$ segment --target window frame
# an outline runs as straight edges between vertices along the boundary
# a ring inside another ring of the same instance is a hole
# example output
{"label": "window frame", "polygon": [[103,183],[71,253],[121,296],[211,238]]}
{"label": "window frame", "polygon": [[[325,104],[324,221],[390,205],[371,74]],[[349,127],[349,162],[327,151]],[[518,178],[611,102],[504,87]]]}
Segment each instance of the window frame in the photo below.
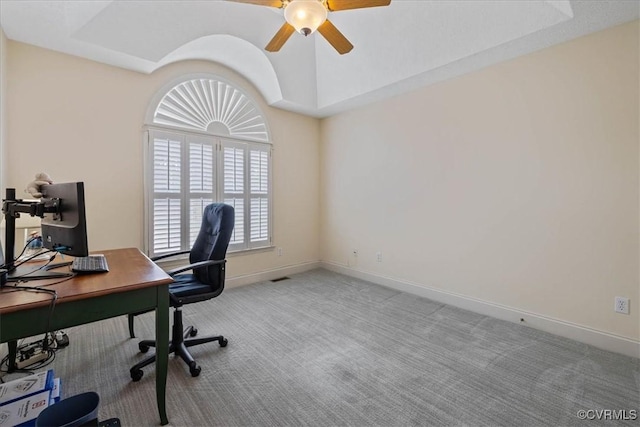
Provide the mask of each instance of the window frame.
{"label": "window frame", "polygon": [[[204,141],[213,145],[214,149],[214,168],[213,201],[224,203],[225,198],[224,185],[224,146],[243,147],[244,153],[243,194],[244,212],[243,225],[244,238],[242,243],[233,243],[229,245],[228,253],[235,254],[258,250],[273,248],[273,155],[273,145],[269,142],[265,142],[219,135],[163,125],[145,125],[144,130],[144,230],[144,252],[151,257],[174,252],[170,250],[156,253],[153,244],[154,230],[153,205],[155,198],[154,177],[153,138],[159,135],[169,135],[180,139],[181,147],[181,181],[183,185],[179,193],[181,200],[188,201],[192,198],[190,189],[185,187],[188,183],[188,169],[183,166],[188,163],[188,147],[191,140]],[[251,210],[251,190],[250,152],[253,148],[267,153],[267,193],[266,197],[268,206],[267,215],[267,241],[251,242],[251,224],[250,220]],[[181,203],[181,250],[189,250],[189,223],[184,219],[190,219],[189,203]]]}

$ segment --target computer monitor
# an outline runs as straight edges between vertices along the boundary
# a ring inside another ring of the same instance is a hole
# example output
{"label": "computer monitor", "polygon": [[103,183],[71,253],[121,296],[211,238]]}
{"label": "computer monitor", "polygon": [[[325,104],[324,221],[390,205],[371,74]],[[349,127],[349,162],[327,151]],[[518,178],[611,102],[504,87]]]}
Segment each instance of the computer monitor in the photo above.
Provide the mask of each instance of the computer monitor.
{"label": "computer monitor", "polygon": [[8,270],[7,281],[21,281],[69,277],[71,273],[50,271],[53,266],[49,265],[42,268],[31,263],[25,263],[21,264],[14,259],[15,251],[15,218],[23,214],[41,217],[41,233],[43,246],[53,251],[74,256],[84,257],[88,255],[84,191],[84,184],[80,182],[71,183],[53,184],[40,187],[44,197],[39,201],[24,201],[15,197],[15,189],[6,189],[7,195],[3,202],[3,210],[6,225],[5,236],[6,252],[3,269]]}
{"label": "computer monitor", "polygon": [[58,206],[57,212],[46,212],[41,222],[41,233],[43,246],[48,249],[68,255],[80,257],[88,256],[88,244],[87,239],[84,188],[83,182],[43,185],[40,190],[43,195],[41,200],[47,206]]}

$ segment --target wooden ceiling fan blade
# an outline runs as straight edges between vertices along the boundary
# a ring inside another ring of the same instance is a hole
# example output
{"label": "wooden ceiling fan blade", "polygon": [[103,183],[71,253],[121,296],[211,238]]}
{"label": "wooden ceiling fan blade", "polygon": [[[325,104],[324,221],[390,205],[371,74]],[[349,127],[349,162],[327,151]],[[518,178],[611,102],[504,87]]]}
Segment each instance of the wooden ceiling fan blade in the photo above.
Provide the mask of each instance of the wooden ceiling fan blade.
{"label": "wooden ceiling fan blade", "polygon": [[327,0],[327,6],[330,11],[336,11],[353,9],[375,7],[384,6],[388,6],[391,2],[391,0]]}
{"label": "wooden ceiling fan blade", "polygon": [[270,7],[280,8],[284,7],[283,6],[282,0],[227,0],[230,1],[251,4]]}
{"label": "wooden ceiling fan blade", "polygon": [[286,21],[280,29],[264,49],[270,52],[275,52],[279,51],[284,44],[295,31],[295,28],[288,23]]}
{"label": "wooden ceiling fan blade", "polygon": [[350,52],[353,48],[353,46],[339,30],[327,19],[323,24],[318,27],[318,31],[341,55]]}

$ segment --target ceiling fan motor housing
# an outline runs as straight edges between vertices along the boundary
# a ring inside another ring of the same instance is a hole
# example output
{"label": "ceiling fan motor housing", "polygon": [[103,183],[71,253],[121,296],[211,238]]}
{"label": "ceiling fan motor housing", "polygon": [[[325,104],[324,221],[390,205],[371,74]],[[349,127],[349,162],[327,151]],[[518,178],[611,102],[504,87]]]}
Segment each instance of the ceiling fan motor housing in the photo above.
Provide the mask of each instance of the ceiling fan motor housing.
{"label": "ceiling fan motor housing", "polygon": [[300,33],[306,36],[313,33],[318,27],[326,21],[328,13],[326,6],[321,1],[315,0],[291,0],[286,6],[284,10],[284,14],[286,21],[290,24]]}

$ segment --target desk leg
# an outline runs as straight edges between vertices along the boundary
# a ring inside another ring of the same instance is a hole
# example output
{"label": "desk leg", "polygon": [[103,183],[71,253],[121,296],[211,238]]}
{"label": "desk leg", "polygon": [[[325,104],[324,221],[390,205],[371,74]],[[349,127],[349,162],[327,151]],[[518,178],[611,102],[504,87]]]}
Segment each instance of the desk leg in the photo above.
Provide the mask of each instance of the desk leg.
{"label": "desk leg", "polygon": [[17,366],[16,362],[17,356],[17,341],[14,340],[7,342],[8,346],[8,368],[7,372],[11,373],[17,370]]}
{"label": "desk leg", "polygon": [[168,425],[168,418],[166,412],[166,388],[168,365],[169,337],[169,298],[168,285],[157,287],[158,293],[158,304],[156,308],[156,385],[157,403],[160,417],[161,425]]}

